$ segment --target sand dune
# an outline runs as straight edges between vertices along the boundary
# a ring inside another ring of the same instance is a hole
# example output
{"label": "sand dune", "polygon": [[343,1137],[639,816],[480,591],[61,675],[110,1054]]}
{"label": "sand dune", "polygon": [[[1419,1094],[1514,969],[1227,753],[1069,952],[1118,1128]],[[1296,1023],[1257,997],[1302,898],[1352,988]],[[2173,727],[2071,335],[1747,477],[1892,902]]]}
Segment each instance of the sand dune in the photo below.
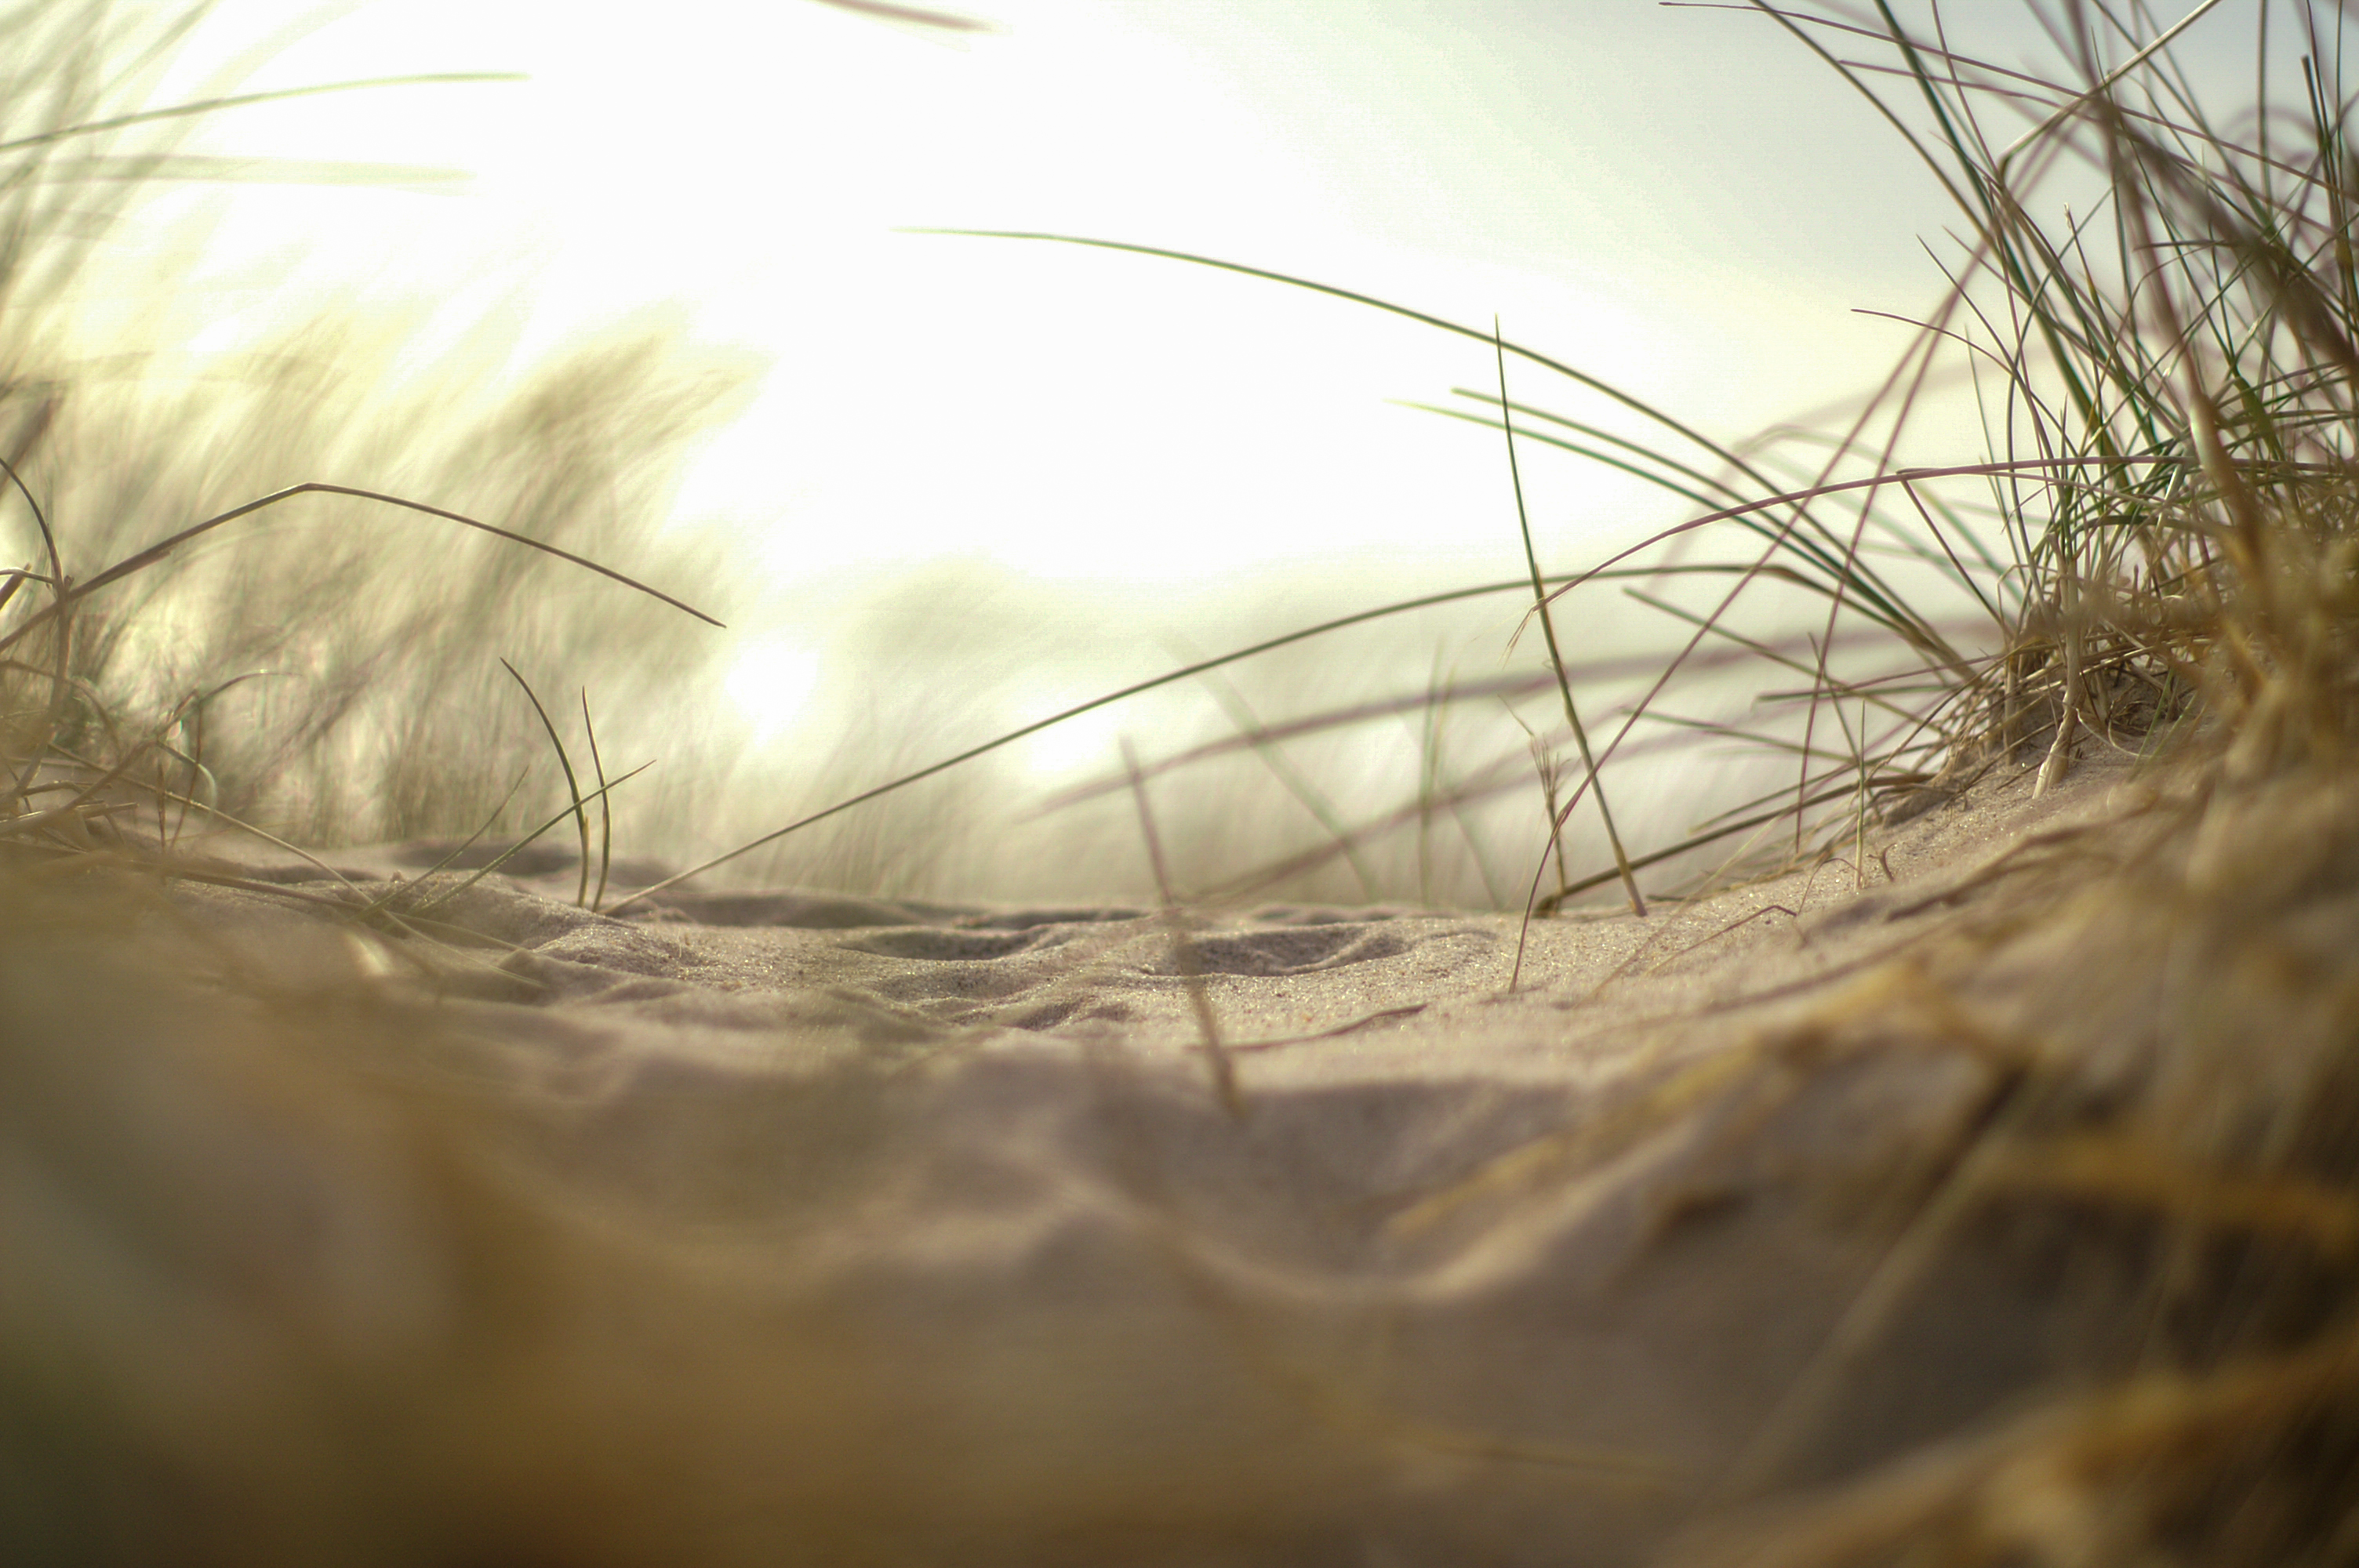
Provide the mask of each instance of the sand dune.
{"label": "sand dune", "polygon": [[[2025,1021],[2053,1003],[2076,865],[2136,863],[2160,797],[2122,768],[2091,766],[2044,801],[2014,774],[1866,841],[1867,853],[1692,903],[1534,923],[1516,985],[1517,920],[1397,909],[1267,908],[1172,922],[1162,910],[954,907],[788,892],[663,892],[618,920],[573,906],[575,871],[556,853],[457,892],[433,845],[337,853],[321,866],[222,841],[182,850],[186,880],[148,916],[273,1022],[261,1057],[234,1021],[169,1069],[210,1081],[202,1134],[159,1136],[124,1079],[82,1139],[177,1193],[178,1217],[148,1243],[219,1322],[165,1332],[158,1366],[223,1352],[278,1367],[236,1393],[131,1377],[120,1398],[271,1448],[293,1441],[260,1389],[294,1401],[340,1487],[456,1531],[527,1530],[559,1560],[1625,1563],[1728,1545],[1692,1528],[2000,1433],[2030,1395],[2135,1360],[2136,1271],[2063,1227],[1957,1209],[1960,1175],[2013,1116],[2040,1044]],[[255,1506],[252,1487],[161,1441],[140,1463],[190,1473],[200,1518]],[[360,1378],[403,1411],[392,1427],[313,1428],[318,1392]],[[10,1254],[49,1258],[76,1292],[74,1225],[15,1216]],[[340,1110],[290,1122],[281,1101],[289,1051]],[[41,980],[18,961],[19,1066],[41,1054]],[[512,1365],[463,1346],[522,1292]],[[534,1242],[489,1261],[473,1253],[492,1214]],[[452,1188],[420,1148],[456,1139],[473,1177]],[[222,1147],[270,1151],[268,1176],[207,1166]],[[382,899],[406,924],[332,919],[325,906]],[[506,1390],[490,1444],[475,1375]],[[380,1130],[356,1144],[322,1134],[356,1119]],[[302,1530],[353,1528],[332,1508]]]}

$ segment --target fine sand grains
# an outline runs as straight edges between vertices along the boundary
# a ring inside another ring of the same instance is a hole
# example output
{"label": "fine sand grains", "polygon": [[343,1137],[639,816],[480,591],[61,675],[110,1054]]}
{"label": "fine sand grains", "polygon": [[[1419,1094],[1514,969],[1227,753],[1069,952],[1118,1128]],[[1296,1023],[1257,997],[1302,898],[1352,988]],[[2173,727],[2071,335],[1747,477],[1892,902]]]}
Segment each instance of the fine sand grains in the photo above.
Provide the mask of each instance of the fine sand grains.
{"label": "fine sand grains", "polygon": [[[1627,1563],[1663,1554],[1848,1562],[1932,1533],[1972,1553],[2043,1532],[2086,1544],[2162,1528],[2298,1532],[2300,1509],[2203,1504],[2207,1486],[2301,1498],[2321,1460],[2273,1446],[2287,1421],[2351,1407],[2347,1329],[2326,1291],[2350,1263],[2348,1167],[2310,1168],[2349,1130],[2359,808],[2332,780],[2239,800],[2180,775],[2093,768],[2038,802],[2012,776],[1869,842],[1869,853],[1679,907],[1536,925],[1514,992],[1515,920],[1400,910],[1274,909],[1190,921],[1193,962],[1241,1097],[1223,1105],[1167,921],[1144,910],[908,907],[804,893],[671,897],[637,920],[609,920],[497,876],[451,897],[381,880],[408,850],[331,856],[345,877],[245,858],[231,887],[92,874],[22,885],[0,979],[0,1204],[8,1531],[80,1560],[310,1561]],[[412,927],[326,916],[391,891]]]}

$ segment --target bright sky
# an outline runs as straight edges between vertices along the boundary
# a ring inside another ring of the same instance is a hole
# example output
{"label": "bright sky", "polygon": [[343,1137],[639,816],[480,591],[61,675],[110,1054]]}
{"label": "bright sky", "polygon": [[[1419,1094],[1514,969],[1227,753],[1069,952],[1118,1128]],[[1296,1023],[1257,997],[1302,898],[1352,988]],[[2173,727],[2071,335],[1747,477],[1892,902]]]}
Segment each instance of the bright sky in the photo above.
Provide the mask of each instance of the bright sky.
{"label": "bright sky", "polygon": [[[1397,406],[1493,381],[1486,349],[1329,298],[1169,262],[1075,248],[896,232],[918,225],[1043,230],[1194,250],[1340,284],[1517,337],[1729,438],[1858,392],[1888,367],[1904,334],[1853,308],[1923,312],[1940,282],[1917,242],[1952,219],[1914,157],[1826,67],[1760,15],[1626,0],[972,0],[994,33],[951,39],[801,0],[673,0],[659,8],[595,0],[382,0],[318,12],[277,0],[223,0],[196,53],[214,62],[278,41],[243,81],[248,90],[417,71],[521,70],[527,82],[394,89],[241,110],[202,126],[200,149],[464,168],[473,178],[450,192],[264,185],[219,190],[214,263],[247,286],[221,297],[218,342],[298,313],[306,287],[365,285],[375,297],[449,299],[455,322],[497,309],[526,319],[526,348],[552,345],[653,304],[676,304],[704,341],[749,349],[771,366],[749,411],[700,457],[681,511],[741,527],[751,581],[844,580],[945,557],[981,557],[1029,578],[1185,587],[1263,573],[1427,561],[1456,580],[1520,569],[1497,435]],[[1676,503],[1568,459],[1527,465],[1544,554],[1567,566],[1605,535],[1676,520]],[[754,626],[744,689],[782,690],[810,646]],[[2019,18],[1984,39],[2003,59],[2047,53]],[[1513,390],[1571,412],[1594,407],[1523,369]]]}

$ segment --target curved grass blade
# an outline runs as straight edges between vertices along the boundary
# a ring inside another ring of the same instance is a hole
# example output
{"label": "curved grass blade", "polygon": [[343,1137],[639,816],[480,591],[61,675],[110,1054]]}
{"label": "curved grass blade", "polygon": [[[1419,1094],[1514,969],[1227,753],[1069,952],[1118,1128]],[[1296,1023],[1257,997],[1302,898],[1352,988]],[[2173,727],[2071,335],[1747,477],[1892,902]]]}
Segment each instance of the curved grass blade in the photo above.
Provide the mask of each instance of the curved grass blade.
{"label": "curved grass blade", "polygon": [[464,72],[461,73],[430,73],[357,80],[201,100],[56,128],[33,135],[0,143],[0,155],[140,124],[212,114],[226,109],[337,92],[382,87],[528,81],[529,77],[518,72]]}
{"label": "curved grass blade", "polygon": [[309,481],[283,489],[197,524],[119,562],[85,582],[62,587],[49,606],[31,615],[0,638],[0,650],[7,649],[38,626],[58,617],[78,601],[165,559],[181,546],[217,528],[299,495],[311,493],[336,494],[371,501],[444,519],[556,557],[604,577],[718,628],[725,624],[712,616],[630,577],[555,546],[450,511],[379,492],[319,481]]}
{"label": "curved grass blade", "polygon": [[[466,881],[400,913],[405,916],[421,915],[463,892],[505,865],[510,859],[573,814],[570,807],[554,815],[469,876]],[[653,760],[615,777],[582,800],[602,799],[621,784],[655,766]],[[442,869],[462,851],[454,850],[437,870]],[[382,904],[372,904],[370,912],[375,913]]]}
{"label": "curved grass blade", "polygon": [[599,913],[608,882],[612,856],[612,826],[611,805],[605,792],[608,784],[584,688],[581,701],[588,747],[599,789],[596,796],[601,809],[601,841],[597,888],[588,906],[592,914]]}
{"label": "curved grass blade", "polygon": [[571,759],[546,709],[526,680],[504,656],[498,661],[521,688],[541,721],[559,761],[571,803],[571,813],[576,819],[580,849],[576,905],[586,904],[589,888],[590,859],[590,833],[582,793]]}
{"label": "curved grass blade", "polygon": [[[1494,344],[1499,380],[1499,396],[1508,461],[1522,541],[1529,570],[1536,611],[1541,625],[1549,657],[1562,698],[1563,708],[1586,770],[1588,782],[1634,914],[1644,919],[1647,909],[1631,870],[1628,857],[1612,816],[1585,729],[1581,719],[1557,639],[1547,590],[1532,537],[1521,483],[1506,386],[1504,342],[1495,319]],[[1548,851],[1542,850],[1542,870],[1544,873]]]}

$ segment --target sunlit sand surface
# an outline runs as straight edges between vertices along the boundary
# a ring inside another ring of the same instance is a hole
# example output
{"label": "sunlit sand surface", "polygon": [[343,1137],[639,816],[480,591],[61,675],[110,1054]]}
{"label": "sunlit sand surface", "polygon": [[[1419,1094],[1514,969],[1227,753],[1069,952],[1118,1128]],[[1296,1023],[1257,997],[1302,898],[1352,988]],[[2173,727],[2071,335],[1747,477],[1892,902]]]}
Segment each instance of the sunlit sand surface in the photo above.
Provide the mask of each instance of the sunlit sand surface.
{"label": "sunlit sand surface", "polygon": [[[563,1563],[832,1561],[1629,1563],[1675,1550],[1719,1562],[1767,1500],[1796,1551],[1830,1531],[1921,1527],[2018,1446],[2029,1454],[2086,1374],[2134,1365],[2152,1287],[2133,1260],[2154,1224],[2108,1097],[2187,1115],[2190,1092],[2261,1108],[2268,1095],[2216,1081],[2236,1043],[2178,1020],[2156,1039],[2149,994],[2190,961],[2223,976],[2359,934],[2263,871],[2234,924],[2180,914],[2180,953],[2145,944],[2137,906],[2213,876],[2200,839],[2359,844],[2347,791],[2197,809],[2169,775],[2092,763],[2040,800],[2012,773],[1861,840],[1867,853],[1682,905],[1539,922],[1401,908],[1277,907],[1177,919],[1160,909],[948,907],[811,892],[665,892],[614,919],[576,905],[577,869],[554,852],[463,885],[442,844],[329,853],[321,864],[211,839],[176,851],[191,881],[65,892],[6,945],[7,1155],[43,1173],[5,1213],[13,1329],[42,1336],[50,1379],[24,1409],[49,1443],[35,1519],[63,1538],[195,1541],[264,1561],[365,1560],[387,1538],[440,1560],[526,1544]],[[1792,1511],[1827,1486],[1861,1481],[1906,1495],[1866,1523]],[[2273,1030],[2332,1034],[2344,1004],[2269,980]],[[149,1478],[128,1514],[100,1502],[134,1473]],[[145,935],[90,944],[91,918]]]}

